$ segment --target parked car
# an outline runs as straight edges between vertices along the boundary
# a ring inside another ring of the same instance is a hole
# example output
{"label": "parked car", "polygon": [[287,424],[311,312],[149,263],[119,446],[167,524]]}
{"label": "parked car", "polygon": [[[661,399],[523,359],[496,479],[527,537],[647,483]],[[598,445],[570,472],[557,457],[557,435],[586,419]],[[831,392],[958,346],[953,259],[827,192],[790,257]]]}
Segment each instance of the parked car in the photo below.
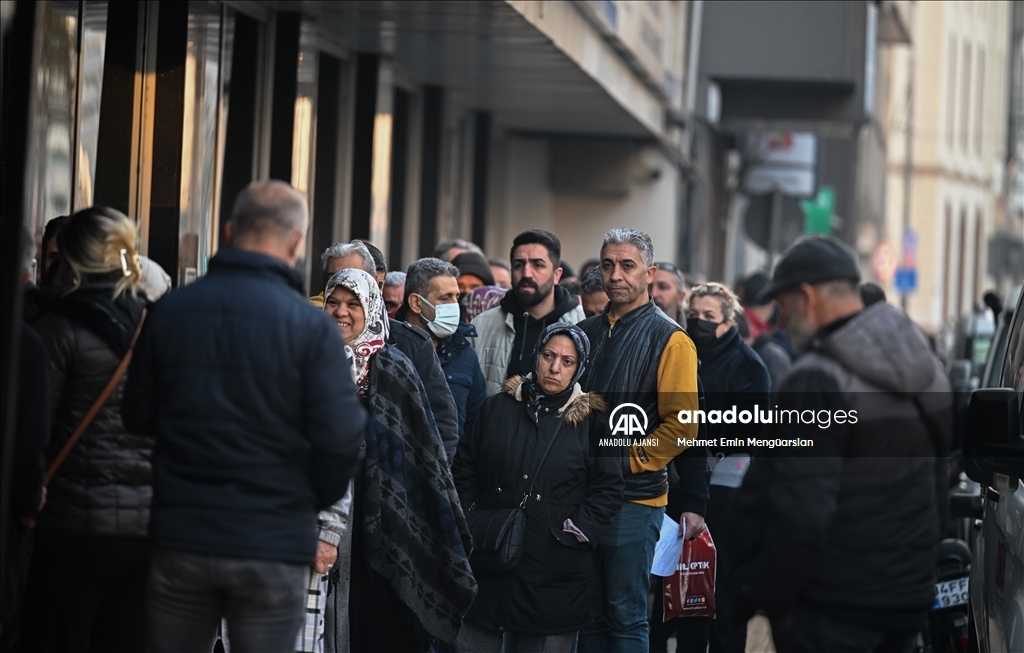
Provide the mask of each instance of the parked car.
{"label": "parked car", "polygon": [[992,301],[986,294],[986,303],[995,315],[995,331],[988,356],[980,377],[980,387],[998,387],[1010,324],[1014,316],[1015,309],[1018,304],[1023,287],[1019,284],[1004,300],[1000,300],[997,295],[991,294]]}
{"label": "parked car", "polygon": [[1007,653],[1024,651],[1024,480],[1024,328],[1024,302],[1018,302],[1012,318],[1007,321],[1007,330],[1000,354],[1001,358],[996,387],[977,389],[970,397],[963,446],[966,475],[981,485],[982,500],[974,508],[976,534],[973,549],[973,562],[968,589],[969,649],[981,653]]}

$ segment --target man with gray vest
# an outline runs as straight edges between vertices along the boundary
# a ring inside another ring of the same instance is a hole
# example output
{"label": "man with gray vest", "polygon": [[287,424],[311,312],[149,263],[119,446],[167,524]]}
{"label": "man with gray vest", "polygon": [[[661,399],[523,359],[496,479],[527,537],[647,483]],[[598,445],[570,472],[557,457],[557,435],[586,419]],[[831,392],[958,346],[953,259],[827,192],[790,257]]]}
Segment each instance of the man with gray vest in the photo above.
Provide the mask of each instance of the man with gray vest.
{"label": "man with gray vest", "polygon": [[585,317],[578,300],[558,285],[561,278],[561,245],[556,235],[544,229],[532,229],[520,234],[514,239],[511,250],[513,289],[502,298],[500,305],[483,312],[471,321],[479,336],[470,340],[477,353],[486,382],[488,396],[498,393],[506,378],[531,373],[533,364],[532,353],[538,337],[545,327],[556,322],[575,324]]}
{"label": "man with gray vest", "polygon": [[763,608],[769,615],[775,648],[781,653],[811,651],[910,651],[934,599],[936,553],[945,519],[946,489],[945,468],[952,422],[952,398],[945,374],[919,329],[898,308],[882,303],[864,309],[857,285],[860,277],[855,257],[845,245],[829,237],[816,236],[799,240],[778,264],[770,284],[760,293],[761,300],[778,299],[781,323],[800,356],[775,395],[775,423],[765,427],[763,439],[813,440],[813,446],[766,449],[754,458],[736,499],[730,531],[734,560],[723,561],[732,567],[733,605],[742,619]]}
{"label": "man with gray vest", "polygon": [[690,540],[703,531],[710,473],[705,449],[688,448],[679,440],[697,438],[699,424],[678,419],[678,412],[699,409],[696,348],[681,327],[657,308],[647,291],[655,276],[654,249],[650,236],[636,229],[618,228],[607,232],[602,245],[600,267],[608,304],[601,313],[580,323],[591,342],[591,364],[581,380],[582,390],[600,392],[615,415],[624,415],[647,427],[640,433],[623,434],[639,441],[629,448],[624,505],[594,551],[596,595],[594,622],[580,630],[579,651],[623,651],[648,652],[649,644],[647,600],[653,557],[668,502],[669,478],[668,466],[678,455],[686,465],[675,465],[685,497],[679,530]]}

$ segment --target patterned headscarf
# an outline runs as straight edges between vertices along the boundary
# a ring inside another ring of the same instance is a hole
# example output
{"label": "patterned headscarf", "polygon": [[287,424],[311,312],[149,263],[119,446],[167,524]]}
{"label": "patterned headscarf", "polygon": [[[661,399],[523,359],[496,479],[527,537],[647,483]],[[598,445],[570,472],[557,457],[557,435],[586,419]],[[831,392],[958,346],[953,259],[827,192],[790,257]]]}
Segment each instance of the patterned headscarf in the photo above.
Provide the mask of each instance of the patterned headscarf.
{"label": "patterned headscarf", "polygon": [[502,298],[507,291],[497,286],[483,286],[473,290],[465,295],[460,302],[462,306],[462,321],[466,323],[470,322],[479,314],[499,304]]}
{"label": "patterned headscarf", "polygon": [[369,379],[369,363],[371,358],[383,347],[389,336],[389,326],[381,293],[375,279],[363,270],[352,268],[338,271],[329,279],[324,291],[324,310],[327,311],[327,299],[337,286],[341,286],[353,292],[361,303],[364,313],[364,329],[351,343],[347,343],[353,354],[357,391],[365,397]]}
{"label": "patterned headscarf", "polygon": [[542,331],[537,340],[533,356],[533,367],[535,375],[539,360],[541,349],[551,338],[557,335],[563,335],[569,337],[574,343],[578,356],[578,363],[575,373],[568,386],[570,389],[578,382],[586,368],[589,360],[590,350],[589,338],[583,330],[575,325],[561,322],[557,322],[548,326]]}

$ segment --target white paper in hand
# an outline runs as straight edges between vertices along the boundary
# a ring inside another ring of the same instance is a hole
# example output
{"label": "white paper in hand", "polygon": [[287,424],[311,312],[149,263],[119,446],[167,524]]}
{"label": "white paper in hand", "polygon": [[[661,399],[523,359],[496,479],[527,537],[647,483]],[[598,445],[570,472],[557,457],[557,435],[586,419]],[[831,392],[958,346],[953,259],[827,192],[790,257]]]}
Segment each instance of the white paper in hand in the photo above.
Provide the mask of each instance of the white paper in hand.
{"label": "white paper in hand", "polygon": [[656,547],[651,574],[656,576],[667,577],[675,573],[680,559],[684,542],[684,537],[679,537],[680,525],[665,514]]}

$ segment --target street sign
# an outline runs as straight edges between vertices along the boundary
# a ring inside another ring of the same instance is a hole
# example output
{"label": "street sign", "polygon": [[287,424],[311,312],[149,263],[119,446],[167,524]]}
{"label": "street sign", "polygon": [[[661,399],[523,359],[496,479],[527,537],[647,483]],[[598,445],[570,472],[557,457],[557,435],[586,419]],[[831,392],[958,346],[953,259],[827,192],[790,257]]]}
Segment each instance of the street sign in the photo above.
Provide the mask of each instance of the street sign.
{"label": "street sign", "polygon": [[835,195],[832,187],[824,184],[819,190],[817,196],[814,200],[801,200],[800,205],[805,217],[804,234],[831,234]]}
{"label": "street sign", "polygon": [[891,283],[896,272],[899,261],[897,249],[890,241],[886,240],[879,243],[875,248],[872,254],[871,259],[872,268],[876,277],[883,285],[887,285]]}
{"label": "street sign", "polygon": [[897,291],[901,294],[910,294],[916,290],[917,282],[916,268],[910,268],[902,267],[896,270],[894,282]]}
{"label": "street sign", "polygon": [[763,194],[778,191],[790,196],[807,197],[814,194],[817,145],[817,135],[809,132],[770,132],[751,135],[749,139],[748,154],[750,165],[744,180],[744,191],[753,194]]}

